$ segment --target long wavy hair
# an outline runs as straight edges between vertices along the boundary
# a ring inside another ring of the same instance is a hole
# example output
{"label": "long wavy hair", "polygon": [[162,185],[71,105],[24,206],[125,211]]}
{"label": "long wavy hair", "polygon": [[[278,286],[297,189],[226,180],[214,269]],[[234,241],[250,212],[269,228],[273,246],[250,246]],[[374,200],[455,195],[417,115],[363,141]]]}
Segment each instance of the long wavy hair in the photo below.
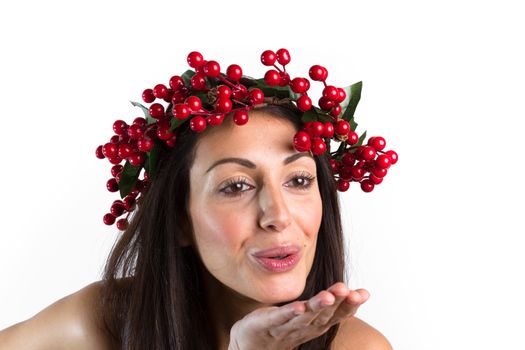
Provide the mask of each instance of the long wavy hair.
{"label": "long wavy hair", "polygon": [[[194,160],[198,135],[189,129],[187,122],[181,127],[175,148],[163,150],[157,174],[150,184],[128,227],[116,241],[106,262],[103,273],[99,312],[105,332],[123,349],[134,350],[157,349],[218,349],[216,334],[210,331],[208,307],[205,296],[203,278],[200,268],[201,261],[193,247],[179,244],[180,240],[192,227],[186,209],[189,202],[189,174]],[[323,206],[322,219],[318,235],[315,257],[302,294],[297,300],[306,300],[335,283],[344,279],[344,248],[338,196],[327,153],[314,157],[316,163],[318,183]],[[259,109],[275,117],[290,121],[298,131],[302,127],[301,112],[289,106],[269,105]],[[339,328],[338,323],[320,336],[301,345],[296,349],[329,349]]]}

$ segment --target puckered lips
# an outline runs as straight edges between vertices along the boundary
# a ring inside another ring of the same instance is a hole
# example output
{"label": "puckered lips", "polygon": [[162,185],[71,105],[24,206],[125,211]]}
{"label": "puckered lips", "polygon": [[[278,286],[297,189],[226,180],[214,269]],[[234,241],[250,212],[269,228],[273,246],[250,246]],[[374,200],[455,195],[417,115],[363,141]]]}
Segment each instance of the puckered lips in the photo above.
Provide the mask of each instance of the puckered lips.
{"label": "puckered lips", "polygon": [[295,245],[284,245],[256,251],[252,255],[258,264],[266,270],[270,272],[285,272],[294,268],[300,260],[302,251],[300,247]]}

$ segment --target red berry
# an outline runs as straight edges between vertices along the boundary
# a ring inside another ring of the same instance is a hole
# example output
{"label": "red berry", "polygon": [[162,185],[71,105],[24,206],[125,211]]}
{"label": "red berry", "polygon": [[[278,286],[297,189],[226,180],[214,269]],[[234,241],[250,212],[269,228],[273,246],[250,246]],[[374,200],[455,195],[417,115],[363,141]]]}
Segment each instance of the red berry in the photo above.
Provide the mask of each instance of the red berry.
{"label": "red berry", "polygon": [[386,142],[384,138],[380,136],[376,136],[370,138],[367,143],[378,151],[380,151],[384,149],[386,145]]}
{"label": "red berry", "polygon": [[149,114],[150,114],[152,118],[159,119],[165,116],[165,113],[164,106],[158,103],[155,103],[151,105],[149,109]]}
{"label": "red berry", "polygon": [[323,138],[329,138],[333,137],[335,130],[335,129],[332,123],[330,122],[326,122],[324,125],[324,131],[322,135]]}
{"label": "red berry", "polygon": [[262,64],[268,66],[272,66],[274,65],[277,58],[276,54],[272,51],[271,50],[267,50],[263,52],[261,56],[261,60]]}
{"label": "red berry", "polygon": [[128,126],[123,120],[116,120],[113,125],[113,129],[116,134],[118,135],[122,135],[126,133],[126,130]]}
{"label": "red berry", "polygon": [[118,146],[113,143],[107,143],[103,146],[102,147],[102,153],[105,157],[109,158],[113,158],[117,156],[117,151],[118,151],[117,147]]}
{"label": "red berry", "polygon": [[123,166],[119,164],[115,165],[111,168],[111,175],[114,177],[118,175],[118,174],[122,172],[123,168]]}
{"label": "red berry", "polygon": [[352,153],[348,152],[343,155],[342,160],[343,164],[351,166],[353,166],[355,163],[354,155]]}
{"label": "red berry", "polygon": [[143,91],[142,98],[145,103],[152,103],[155,99],[155,95],[154,97],[153,90],[151,89],[146,89]]}
{"label": "red berry", "polygon": [[148,152],[153,148],[154,144],[153,140],[152,140],[149,138],[144,137],[144,138],[138,140],[137,143],[137,148],[142,152]]}
{"label": "red berry", "polygon": [[362,179],[366,172],[364,169],[358,166],[355,166],[351,168],[351,173],[353,178],[358,181]]}
{"label": "red berry", "polygon": [[326,152],[326,145],[324,141],[320,138],[316,138],[314,139],[313,139],[311,147],[312,153],[315,155],[320,155]]}
{"label": "red berry", "polygon": [[128,223],[127,219],[123,218],[124,219],[119,219],[116,223],[117,228],[118,230],[123,231],[128,227]]}
{"label": "red berry", "polygon": [[239,126],[244,125],[248,122],[248,112],[243,110],[241,110],[235,112],[233,118],[234,123]]}
{"label": "red berry", "polygon": [[387,169],[383,168],[377,168],[375,167],[371,169],[371,173],[377,177],[379,177],[381,178],[386,176],[388,171]]}
{"label": "red berry", "polygon": [[240,84],[234,87],[232,93],[233,98],[238,100],[242,100],[246,97],[247,93],[247,89],[244,85]]}
{"label": "red berry", "polygon": [[173,114],[177,119],[182,120],[183,120],[190,116],[191,112],[190,108],[185,104],[176,104],[173,109]]}
{"label": "red berry", "polygon": [[103,222],[107,225],[112,225],[115,221],[116,218],[112,215],[110,213],[106,213],[103,218]]}
{"label": "red berry", "polygon": [[224,98],[230,98],[231,94],[232,96],[232,91],[228,86],[224,85],[219,85],[221,86],[217,87],[217,94],[219,99]]}
{"label": "red berry", "polygon": [[336,101],[337,100],[339,95],[336,87],[334,86],[329,85],[324,88],[322,94],[325,98],[332,101]]}
{"label": "red berry", "polygon": [[120,164],[118,163],[122,162],[122,158],[118,157],[118,154],[117,156],[110,158],[108,158],[109,162],[112,164]]}
{"label": "red berry", "polygon": [[348,137],[347,141],[350,145],[354,145],[358,142],[359,138],[358,134],[356,132],[352,131],[350,131],[348,135]]}
{"label": "red berry", "polygon": [[169,140],[173,135],[173,134],[174,133],[169,130],[170,129],[169,125],[162,125],[157,128],[157,132],[156,133],[158,138],[165,141],[165,140]]}
{"label": "red berry", "polygon": [[290,82],[290,78],[289,74],[285,72],[281,72],[280,75],[280,77],[279,86],[283,87],[289,84]]}
{"label": "red berry", "polygon": [[128,136],[132,139],[138,139],[143,137],[144,133],[144,128],[137,124],[132,124],[127,130]]}
{"label": "red berry", "polygon": [[170,88],[174,90],[175,91],[179,90],[181,87],[185,86],[184,80],[180,76],[176,75],[174,76],[172,76],[169,81]]}
{"label": "red berry", "polygon": [[215,126],[215,125],[219,125],[223,122],[225,115],[223,114],[214,114],[210,116],[207,118],[208,124]]}
{"label": "red berry", "polygon": [[278,50],[276,54],[277,58],[277,60],[282,66],[286,65],[290,62],[291,58],[288,50],[283,48],[282,48]]}
{"label": "red berry", "polygon": [[326,80],[328,76],[328,72],[326,68],[324,67],[322,67],[323,73],[323,77],[322,81],[325,81]]}
{"label": "red berry", "polygon": [[291,81],[290,86],[293,92],[298,93],[303,93],[307,91],[309,86],[307,79],[303,78],[295,78]]}
{"label": "red berry", "polygon": [[310,137],[307,132],[303,131],[298,131],[294,136],[293,143],[296,149],[300,152],[305,152],[311,149],[311,142]]}
{"label": "red berry", "polygon": [[195,96],[190,96],[185,100],[185,104],[189,107],[190,110],[194,111],[198,111],[201,109],[202,105],[202,103],[199,97]]}
{"label": "red berry", "polygon": [[163,84],[157,84],[153,89],[153,94],[156,98],[163,99],[167,96],[168,91],[167,87]]}
{"label": "red berry", "polygon": [[181,103],[185,100],[187,93],[186,88],[184,88],[182,89],[174,92],[171,101],[173,104]]}
{"label": "red berry", "polygon": [[236,82],[240,80],[242,76],[242,69],[239,65],[233,64],[227,68],[227,72],[226,73],[229,80]]}
{"label": "red berry", "polygon": [[120,142],[120,137],[119,135],[115,135],[110,138],[110,143],[117,144]]}
{"label": "red berry", "polygon": [[122,215],[123,214],[125,210],[123,202],[120,200],[115,200],[111,206],[110,211],[110,212],[113,216],[118,217]]}
{"label": "red berry", "polygon": [[321,97],[319,100],[319,106],[322,110],[329,111],[335,106],[335,102],[328,99],[324,97]]}
{"label": "red berry", "polygon": [[391,165],[391,160],[390,156],[385,154],[380,154],[375,161],[375,163],[376,167],[384,169],[388,169]]}
{"label": "red berry", "polygon": [[194,51],[190,53],[187,58],[187,61],[190,67],[194,68],[199,67],[204,63],[204,60],[202,54],[198,52]]}
{"label": "red berry", "polygon": [[346,93],[344,89],[342,88],[337,88],[338,93],[338,97],[336,101],[338,103],[342,103],[346,98]]}
{"label": "red berry", "polygon": [[299,109],[304,112],[310,110],[312,106],[312,102],[310,98],[306,95],[301,95],[296,102]]}
{"label": "red berry", "polygon": [[205,74],[210,77],[216,77],[220,75],[220,66],[218,62],[211,60],[213,61],[209,61],[204,65],[203,70],[204,74]]}
{"label": "red berry", "polygon": [[139,125],[141,127],[145,127],[147,124],[147,120],[142,117],[138,117],[134,119],[132,123],[133,124]]}
{"label": "red berry", "polygon": [[204,73],[204,65],[208,62],[207,60],[203,60],[201,64],[199,65],[201,66],[195,67],[195,72],[198,73],[206,75]]}
{"label": "red berry", "polygon": [[128,157],[128,161],[134,166],[139,166],[143,164],[145,160],[145,155],[144,157],[143,153],[134,153]]}
{"label": "red berry", "polygon": [[337,117],[338,116],[341,114],[342,110],[341,106],[338,104],[336,105],[332,108],[332,109],[330,113],[333,117]]}
{"label": "red berry", "polygon": [[350,185],[350,182],[343,179],[339,179],[338,182],[338,190],[342,192],[344,192],[348,190]]}
{"label": "red berry", "polygon": [[103,152],[103,146],[101,145],[99,145],[96,150],[96,157],[100,159],[104,159],[105,157],[104,153]]}
{"label": "red berry", "polygon": [[113,192],[117,192],[119,189],[119,187],[117,182],[115,178],[112,178],[108,180],[106,184],[108,191]]}
{"label": "red berry", "polygon": [[375,185],[374,184],[370,179],[366,179],[361,182],[361,188],[363,191],[368,193],[369,192],[373,191]]}
{"label": "red berry", "polygon": [[281,79],[281,78],[278,71],[274,70],[268,70],[265,74],[264,79],[266,84],[270,86],[274,86],[278,85]]}
{"label": "red berry", "polygon": [[233,105],[232,101],[228,98],[222,98],[218,100],[215,106],[215,109],[219,112],[223,113],[227,113],[231,111],[233,106]]}
{"label": "red berry", "polygon": [[207,89],[206,82],[206,77],[205,75],[201,73],[197,73],[192,77],[190,81],[192,88],[198,91],[206,90]]}
{"label": "red berry", "polygon": [[318,65],[315,65],[310,68],[309,73],[310,78],[315,81],[323,81],[324,79],[324,69],[322,66]]}
{"label": "red berry", "polygon": [[118,150],[118,156],[123,159],[128,157],[129,156],[133,153],[133,148],[131,144],[127,143],[123,143],[119,145]]}
{"label": "red berry", "polygon": [[316,122],[313,122],[309,125],[308,132],[311,137],[317,137],[321,136],[324,132],[324,130],[325,128],[323,123],[318,121],[314,121]]}
{"label": "red berry", "polygon": [[263,103],[264,101],[264,94],[261,89],[255,88],[254,88],[249,91],[249,92],[253,105],[257,105]]}
{"label": "red berry", "polygon": [[350,124],[345,120],[339,120],[336,125],[335,128],[335,130],[336,134],[341,135],[343,136],[348,134],[350,130]]}
{"label": "red berry", "polygon": [[135,197],[130,195],[128,195],[122,200],[123,202],[124,207],[127,211],[131,211],[133,209],[135,202]]}
{"label": "red berry", "polygon": [[396,164],[398,160],[398,156],[396,152],[392,150],[389,150],[385,152],[389,157],[390,155],[391,160],[391,164]]}
{"label": "red berry", "polygon": [[176,142],[177,136],[175,133],[172,133],[170,138],[167,140],[165,140],[167,146],[171,148],[173,148]]}
{"label": "red berry", "polygon": [[382,177],[378,177],[372,174],[370,174],[370,179],[373,184],[378,185],[376,184],[381,184],[383,180],[383,178]]}
{"label": "red berry", "polygon": [[375,149],[373,147],[367,146],[363,148],[363,149],[360,153],[362,159],[367,160],[371,160],[375,158],[376,154],[377,154]]}
{"label": "red berry", "polygon": [[190,127],[193,131],[198,133],[203,132],[206,128],[206,120],[201,116],[194,116],[190,121]]}

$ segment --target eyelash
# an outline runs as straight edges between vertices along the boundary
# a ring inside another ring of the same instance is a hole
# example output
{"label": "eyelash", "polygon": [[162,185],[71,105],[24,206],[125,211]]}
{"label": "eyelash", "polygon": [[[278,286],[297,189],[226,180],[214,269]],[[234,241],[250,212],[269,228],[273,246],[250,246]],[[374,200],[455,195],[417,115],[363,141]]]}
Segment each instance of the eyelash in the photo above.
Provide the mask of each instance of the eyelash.
{"label": "eyelash", "polygon": [[[234,178],[236,179],[229,180],[220,191],[220,192],[229,197],[234,197],[241,196],[248,190],[242,191],[228,192],[224,191],[231,188],[234,185],[249,185],[245,178]],[[300,172],[293,177],[290,181],[294,181],[300,179],[307,180],[307,185],[302,185],[296,186],[298,189],[303,191],[309,189],[312,185],[313,181],[316,177],[309,174],[305,172]]]}

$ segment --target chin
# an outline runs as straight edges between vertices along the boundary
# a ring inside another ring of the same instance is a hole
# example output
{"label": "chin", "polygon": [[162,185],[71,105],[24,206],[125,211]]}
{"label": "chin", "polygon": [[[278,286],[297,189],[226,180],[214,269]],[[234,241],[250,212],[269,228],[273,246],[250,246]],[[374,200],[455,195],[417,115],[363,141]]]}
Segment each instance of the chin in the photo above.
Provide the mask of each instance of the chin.
{"label": "chin", "polygon": [[269,284],[263,288],[259,289],[258,298],[255,298],[260,302],[266,304],[277,304],[290,302],[295,300],[300,297],[303,292],[305,287],[305,283],[297,283],[292,282],[285,285],[280,284],[276,286]]}

